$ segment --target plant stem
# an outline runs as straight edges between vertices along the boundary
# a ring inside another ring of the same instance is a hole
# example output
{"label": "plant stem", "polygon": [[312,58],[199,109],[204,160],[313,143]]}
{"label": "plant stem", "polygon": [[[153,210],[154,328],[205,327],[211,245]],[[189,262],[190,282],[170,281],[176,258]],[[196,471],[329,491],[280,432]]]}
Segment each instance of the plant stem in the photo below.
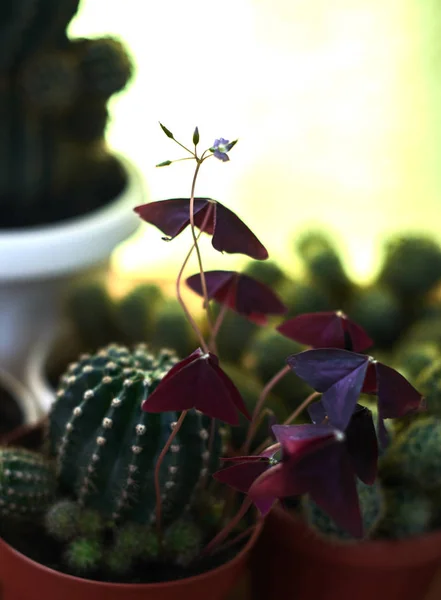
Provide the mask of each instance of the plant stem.
{"label": "plant stem", "polygon": [[221,326],[223,322],[225,316],[228,310],[228,304],[222,304],[219,314],[214,324],[211,334],[209,345],[211,348],[215,349],[216,338],[219,332]]}
{"label": "plant stem", "polygon": [[259,514],[259,521],[255,524],[252,525],[242,532],[235,537],[229,540],[222,545],[215,548],[212,554],[218,553],[224,551],[233,546],[239,542],[243,539],[249,536],[256,529],[259,522],[262,518]]}
{"label": "plant stem", "polygon": [[197,164],[193,178],[191,189],[190,202],[190,223],[194,246],[196,253],[200,272],[202,291],[203,293],[204,305],[207,315],[207,319],[210,331],[211,332],[213,328],[212,320],[209,302],[205,275],[202,262],[202,258],[198,243],[198,236],[196,235],[194,217],[194,210],[195,190],[196,182],[199,171],[204,159],[204,155],[199,159],[197,159]]}
{"label": "plant stem", "polygon": [[[319,392],[315,391],[309,395],[291,414],[284,422],[283,425],[288,425],[298,417],[303,411],[316,397],[320,396]],[[261,453],[268,445],[273,440],[269,437],[256,449],[255,454]]]}
{"label": "plant stem", "polygon": [[204,549],[202,553],[204,555],[211,553],[215,547],[219,545],[240,522],[245,515],[252,504],[252,501],[246,496],[239,510],[236,514],[224,527],[209,543]]}
{"label": "plant stem", "polygon": [[184,410],[182,412],[160,454],[156,463],[154,475],[156,503],[156,527],[159,540],[162,541],[162,529],[161,525],[162,511],[162,504],[160,482],[160,470],[163,460],[179,431],[189,410]]}
{"label": "plant stem", "polygon": [[248,430],[246,439],[241,452],[246,455],[249,450],[250,446],[256,432],[258,424],[256,425],[259,415],[266,400],[268,395],[273,388],[284,376],[290,372],[290,367],[286,365],[266,384],[261,393],[258,401],[254,409],[251,422]]}
{"label": "plant stem", "polygon": [[[194,242],[186,256],[178,274],[176,282],[176,290],[177,298],[191,326],[199,339],[199,341],[204,352],[209,352],[209,347],[203,337],[202,333],[187,307],[182,297],[181,290],[181,282],[183,273],[192,253],[195,248]],[[201,227],[201,230],[198,235],[197,240],[201,236],[210,217],[213,209],[210,204]]]}

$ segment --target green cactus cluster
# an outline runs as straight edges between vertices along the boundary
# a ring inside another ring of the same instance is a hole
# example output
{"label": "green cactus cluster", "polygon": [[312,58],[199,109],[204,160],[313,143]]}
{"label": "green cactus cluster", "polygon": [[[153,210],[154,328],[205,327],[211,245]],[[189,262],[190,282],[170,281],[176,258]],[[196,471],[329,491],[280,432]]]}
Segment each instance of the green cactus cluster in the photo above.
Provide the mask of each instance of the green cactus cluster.
{"label": "green cactus cluster", "polygon": [[49,223],[79,215],[99,207],[121,191],[125,184],[124,168],[106,150],[104,135],[108,117],[106,104],[111,95],[122,90],[132,77],[133,69],[129,55],[120,41],[107,37],[95,39],[70,40],[65,30],[78,9],[79,0],[15,0],[6,2],[0,10],[0,72],[3,83],[0,95],[0,118],[4,134],[0,139],[0,151],[3,158],[0,170],[0,205],[2,209],[1,227],[19,227]]}
{"label": "green cactus cluster", "polygon": [[0,514],[20,518],[37,516],[43,530],[60,548],[61,568],[75,575],[96,577],[99,572],[112,579],[127,579],[140,563],[161,563],[181,568],[187,566],[197,558],[209,535],[218,529],[223,509],[206,486],[207,477],[218,468],[226,431],[196,410],[189,411],[163,460],[159,473],[161,492],[162,536],[157,536],[156,519],[155,470],[159,456],[180,417],[177,412],[153,413],[143,412],[140,406],[178,360],[176,354],[168,349],[153,354],[144,344],[129,348],[112,344],[93,355],[83,355],[69,367],[62,379],[49,418],[47,444],[41,453],[7,447],[0,450]]}
{"label": "green cactus cluster", "polygon": [[178,302],[165,299],[163,292],[156,284],[146,283],[139,283],[119,299],[114,299],[107,288],[106,282],[98,279],[79,282],[68,291],[66,302],[66,314],[73,326],[74,334],[78,339],[78,345],[86,352],[94,352],[99,348],[113,342],[124,344],[129,346],[147,341],[153,349],[158,350],[163,347],[171,348],[180,356],[188,355],[197,347],[198,341],[187,321]]}

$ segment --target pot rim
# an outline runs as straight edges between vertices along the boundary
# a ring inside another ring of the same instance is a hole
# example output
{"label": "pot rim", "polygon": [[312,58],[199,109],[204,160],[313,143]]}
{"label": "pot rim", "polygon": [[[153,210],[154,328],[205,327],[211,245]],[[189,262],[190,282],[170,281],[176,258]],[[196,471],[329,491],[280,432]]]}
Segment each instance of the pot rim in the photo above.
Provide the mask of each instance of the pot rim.
{"label": "pot rim", "polygon": [[105,205],[87,214],[48,225],[14,229],[0,230],[0,254],[2,258],[0,265],[0,281],[12,283],[34,279],[66,275],[97,264],[105,259],[116,245],[135,232],[141,226],[141,220],[131,209],[144,201],[144,187],[141,174],[132,162],[116,152],[114,155],[124,167],[127,175],[127,182],[121,193]]}
{"label": "pot rim", "polygon": [[170,581],[147,583],[117,583],[93,580],[85,578],[81,578],[52,569],[31,559],[17,550],[0,537],[0,546],[3,546],[19,560],[32,568],[36,568],[50,575],[63,579],[67,583],[88,585],[95,588],[102,587],[122,590],[128,587],[133,590],[151,589],[156,588],[168,589],[181,587],[187,583],[194,582],[200,582],[209,578],[214,574],[218,574],[233,568],[244,559],[245,555],[251,550],[260,534],[263,526],[263,520],[258,518],[254,529],[247,542],[237,554],[229,561],[215,568],[196,575]]}
{"label": "pot rim", "polygon": [[[385,570],[393,568],[417,567],[432,562],[441,562],[441,530],[428,533],[420,536],[397,540],[370,540],[362,542],[348,542],[334,541],[320,536],[308,527],[306,523],[283,510],[277,505],[269,516],[267,526],[271,528],[276,520],[279,543],[286,548],[293,545],[291,540],[295,540],[294,545],[303,553],[333,563],[345,563],[351,566],[371,566]],[[280,537],[279,530],[287,532],[291,531],[293,535]]]}

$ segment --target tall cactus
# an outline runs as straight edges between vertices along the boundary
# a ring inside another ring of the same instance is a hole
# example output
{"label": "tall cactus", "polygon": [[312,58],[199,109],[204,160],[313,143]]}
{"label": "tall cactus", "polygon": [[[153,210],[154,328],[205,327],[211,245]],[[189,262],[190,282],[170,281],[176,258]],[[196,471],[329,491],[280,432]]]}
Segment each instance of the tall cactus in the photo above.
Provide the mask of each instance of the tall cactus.
{"label": "tall cactus", "polygon": [[[103,517],[120,523],[129,520],[146,524],[153,519],[155,506],[154,475],[156,461],[178,418],[178,413],[150,414],[141,410],[141,404],[177,360],[172,352],[162,351],[155,357],[141,345],[132,352],[122,346],[111,346],[93,356],[84,356],[72,366],[62,381],[50,418],[50,449],[57,460],[59,485],[69,494],[75,496],[81,506],[99,510]],[[171,522],[183,513],[197,498],[198,485],[204,482],[208,473],[216,468],[221,448],[221,439],[218,431],[209,450],[209,419],[194,411],[190,411],[163,462],[160,473],[165,522]]]}
{"label": "tall cactus", "polygon": [[121,191],[125,183],[125,175],[122,167],[116,169],[105,148],[104,135],[108,118],[107,103],[111,95],[122,90],[132,76],[132,63],[121,42],[109,37],[91,40],[71,40],[67,37],[66,28],[78,9],[79,0],[4,0],[0,7],[0,74],[2,81],[0,88],[0,153],[3,158],[0,167],[0,185],[1,227],[15,227],[42,224],[76,216],[99,207]]}

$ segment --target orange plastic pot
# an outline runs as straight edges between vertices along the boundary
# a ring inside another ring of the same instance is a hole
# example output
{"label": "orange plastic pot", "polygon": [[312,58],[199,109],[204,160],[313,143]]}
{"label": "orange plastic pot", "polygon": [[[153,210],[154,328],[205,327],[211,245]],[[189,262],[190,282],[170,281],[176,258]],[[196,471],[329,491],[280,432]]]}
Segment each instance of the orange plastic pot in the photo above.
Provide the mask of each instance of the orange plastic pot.
{"label": "orange plastic pot", "polygon": [[[384,600],[424,600],[441,565],[441,531],[416,538],[397,541],[374,541],[355,543],[334,543],[317,536],[302,522],[276,507],[268,516],[254,553],[252,569],[253,600],[279,600],[283,598],[292,598],[296,600]],[[432,596],[441,599],[441,587],[438,595]]]}
{"label": "orange plastic pot", "polygon": [[263,526],[259,523],[245,546],[232,560],[210,571],[188,578],[170,582],[146,584],[119,584],[95,581],[74,577],[48,568],[28,558],[0,539],[0,556],[1,600],[177,600],[223,600],[246,572],[251,551]]}

